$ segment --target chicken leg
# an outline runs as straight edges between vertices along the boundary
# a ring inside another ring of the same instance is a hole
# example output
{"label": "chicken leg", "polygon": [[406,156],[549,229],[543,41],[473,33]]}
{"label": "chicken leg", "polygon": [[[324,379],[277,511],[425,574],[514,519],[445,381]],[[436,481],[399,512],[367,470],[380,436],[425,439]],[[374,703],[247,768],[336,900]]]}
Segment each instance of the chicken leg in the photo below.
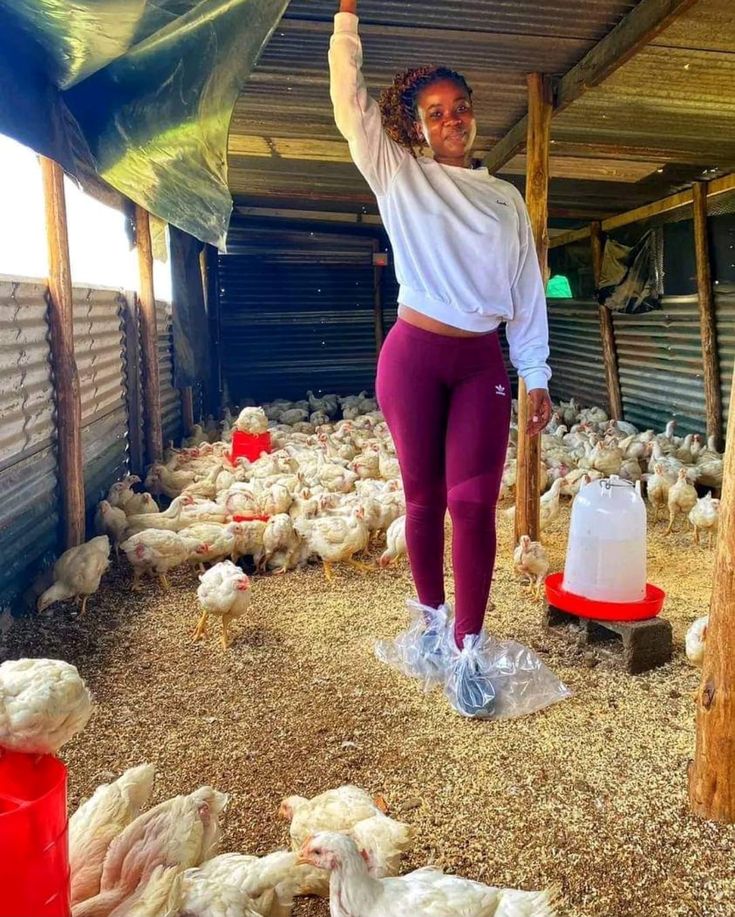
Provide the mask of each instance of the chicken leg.
{"label": "chicken leg", "polygon": [[81,599],[81,608],[79,616],[80,618],[84,616],[86,612],[88,597],[88,595],[84,595]]}
{"label": "chicken leg", "polygon": [[193,640],[197,641],[207,634],[208,612],[204,611],[200,617],[193,636]]}
{"label": "chicken leg", "polygon": [[694,538],[694,543],[697,545],[701,544],[700,543],[699,534],[699,530],[697,526],[695,524],[694,526],[693,534]]}
{"label": "chicken leg", "polygon": [[362,573],[372,572],[373,568],[369,565],[356,561],[353,557],[345,560],[346,564]]}
{"label": "chicken leg", "polygon": [[331,563],[325,560],[323,564],[325,576],[327,580],[330,584],[334,581],[335,577]]}
{"label": "chicken leg", "polygon": [[229,649],[229,630],[230,616],[225,614],[222,618],[222,636],[221,640],[224,651]]}

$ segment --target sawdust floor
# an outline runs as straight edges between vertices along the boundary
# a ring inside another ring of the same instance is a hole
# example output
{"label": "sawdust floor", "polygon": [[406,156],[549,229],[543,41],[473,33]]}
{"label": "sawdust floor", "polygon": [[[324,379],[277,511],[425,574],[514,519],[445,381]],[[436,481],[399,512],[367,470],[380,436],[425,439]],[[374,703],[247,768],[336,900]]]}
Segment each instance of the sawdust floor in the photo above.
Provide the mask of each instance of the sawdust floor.
{"label": "sawdust floor", "polygon": [[[229,653],[222,652],[214,633],[200,646],[189,640],[196,618],[195,571],[175,572],[171,593],[160,595],[152,585],[135,596],[126,570],[113,571],[81,622],[69,607],[15,624],[5,641],[8,654],[61,656],[77,665],[94,693],[98,706],[86,731],[64,750],[70,769],[70,806],[130,765],[150,760],[158,767],[156,801],[207,782],[231,795],[222,849],[262,854],[286,842],[287,831],[274,817],[281,797],[294,793],[309,795],[348,781],[385,795],[395,816],[415,825],[418,837],[407,868],[432,863],[492,884],[529,888],[559,884],[566,900],[559,914],[580,917],[728,917],[735,913],[735,829],[702,822],[688,815],[686,767],[694,748],[693,694],[699,679],[683,655],[686,626],[707,609],[713,553],[693,547],[688,534],[665,539],[661,523],[650,536],[649,577],[669,593],[665,612],[675,629],[675,659],[658,671],[633,678],[542,629],[540,606],[521,596],[510,565],[510,523],[501,515],[500,552],[489,628],[532,645],[574,691],[574,697],[538,715],[515,722],[473,723],[455,716],[439,692],[426,696],[413,683],[379,665],[372,653],[373,640],[399,631],[411,585],[405,559],[396,568],[363,576],[348,570],[329,588],[319,568],[255,581],[252,616],[233,625],[236,639]],[[563,566],[568,520],[566,508],[546,538],[554,570]],[[328,915],[328,904],[316,901],[297,904],[297,915]]]}

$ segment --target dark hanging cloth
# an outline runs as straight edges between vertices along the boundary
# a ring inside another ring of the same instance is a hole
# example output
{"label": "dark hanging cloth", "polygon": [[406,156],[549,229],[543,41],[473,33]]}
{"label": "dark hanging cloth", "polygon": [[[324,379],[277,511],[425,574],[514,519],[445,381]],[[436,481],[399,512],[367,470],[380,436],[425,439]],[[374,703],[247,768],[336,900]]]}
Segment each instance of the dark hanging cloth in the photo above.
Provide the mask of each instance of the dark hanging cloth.
{"label": "dark hanging cloth", "polygon": [[178,388],[186,387],[209,379],[209,331],[204,299],[199,257],[203,244],[189,234],[170,225],[170,248],[172,283],[172,312],[174,363],[174,386]]}
{"label": "dark hanging cloth", "polygon": [[645,233],[639,241],[632,246],[625,245],[612,239],[608,239],[605,246],[601,271],[600,285],[597,294],[599,303],[612,311],[633,314],[641,314],[660,308],[663,294],[663,233],[660,228]]}

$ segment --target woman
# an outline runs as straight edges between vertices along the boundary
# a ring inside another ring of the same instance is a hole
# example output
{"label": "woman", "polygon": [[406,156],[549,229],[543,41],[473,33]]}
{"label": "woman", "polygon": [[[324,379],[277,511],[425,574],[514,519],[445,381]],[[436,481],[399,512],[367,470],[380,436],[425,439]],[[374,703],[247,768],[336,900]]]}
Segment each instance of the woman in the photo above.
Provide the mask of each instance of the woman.
{"label": "woman", "polygon": [[[452,640],[443,642],[442,676],[468,682],[452,695],[460,713],[482,715],[481,686],[471,682],[481,678],[484,616],[489,595],[496,551],[495,512],[505,458],[511,410],[511,392],[497,333],[500,322],[505,321],[511,361],[525,381],[529,395],[529,435],[538,435],[550,418],[547,318],[544,291],[528,216],[521,194],[511,185],[493,177],[471,157],[477,130],[470,89],[462,75],[446,68],[421,68],[400,73],[377,105],[368,95],[361,72],[362,51],[357,29],[357,0],[341,0],[330,47],[331,94],[337,126],[349,143],[352,158],[374,192],[392,247],[400,286],[398,320],[385,341],[378,364],[377,397],[396,445],[406,496],[408,554],[420,604],[430,635],[445,626],[448,615],[443,582],[444,520],[447,507],[453,522],[452,546],[456,612]],[[416,154],[428,146],[433,157]]]}

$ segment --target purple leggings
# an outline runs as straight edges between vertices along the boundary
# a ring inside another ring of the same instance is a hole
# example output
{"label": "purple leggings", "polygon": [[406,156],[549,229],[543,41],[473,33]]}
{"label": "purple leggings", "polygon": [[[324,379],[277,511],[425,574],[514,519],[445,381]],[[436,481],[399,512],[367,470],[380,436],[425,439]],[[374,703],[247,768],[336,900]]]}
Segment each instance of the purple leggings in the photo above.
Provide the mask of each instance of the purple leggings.
{"label": "purple leggings", "polygon": [[378,401],[394,440],[401,470],[407,505],[407,545],[411,568],[420,603],[436,608],[445,601],[443,566],[445,513],[448,506],[453,525],[452,551],[456,609],[455,638],[461,648],[465,635],[479,633],[483,625],[496,555],[495,513],[507,447],[511,406],[510,386],[497,333],[466,337],[451,337],[423,330],[399,318],[388,334],[379,357],[376,388]]}

